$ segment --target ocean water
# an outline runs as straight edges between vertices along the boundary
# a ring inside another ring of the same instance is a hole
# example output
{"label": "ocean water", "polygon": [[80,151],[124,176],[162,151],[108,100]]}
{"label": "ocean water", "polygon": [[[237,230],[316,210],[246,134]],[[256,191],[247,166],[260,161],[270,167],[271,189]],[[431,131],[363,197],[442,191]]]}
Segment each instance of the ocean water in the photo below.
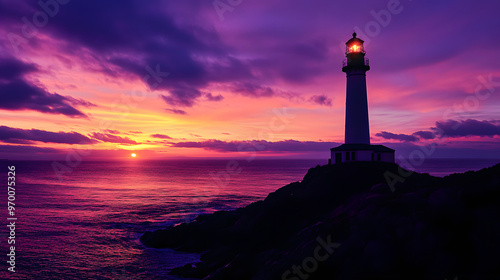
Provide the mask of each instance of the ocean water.
{"label": "ocean water", "polygon": [[[300,181],[310,167],[327,163],[324,160],[203,160],[139,161],[131,160],[122,162],[84,162],[71,168],[63,175],[55,173],[51,161],[13,161],[8,164],[16,166],[15,209],[16,225],[15,232],[16,248],[15,273],[7,271],[8,238],[9,234],[8,228],[7,193],[7,162],[1,162],[0,179],[4,188],[1,197],[4,209],[0,210],[2,223],[0,234],[0,254],[3,258],[0,273],[0,279],[178,279],[166,274],[174,267],[198,260],[198,254],[188,254],[167,249],[153,249],[142,246],[138,239],[142,233],[191,220],[199,214],[240,207],[263,198],[269,193],[291,182]],[[413,169],[417,171],[439,176],[487,167],[499,162],[500,160],[428,160]]]}

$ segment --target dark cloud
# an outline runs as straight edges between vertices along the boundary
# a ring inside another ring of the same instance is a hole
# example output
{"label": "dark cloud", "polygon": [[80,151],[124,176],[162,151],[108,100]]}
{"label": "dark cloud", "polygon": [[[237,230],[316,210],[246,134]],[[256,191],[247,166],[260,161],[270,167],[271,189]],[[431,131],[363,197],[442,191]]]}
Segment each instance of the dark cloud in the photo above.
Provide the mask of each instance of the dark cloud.
{"label": "dark cloud", "polygon": [[418,131],[412,134],[412,135],[420,138],[423,139],[427,140],[434,139],[435,137],[434,133],[430,131]]}
{"label": "dark cloud", "polygon": [[264,86],[262,86],[256,83],[250,82],[238,82],[234,84],[233,85],[232,92],[240,94],[245,96],[256,97],[270,97],[275,95],[276,93],[272,88]]}
{"label": "dark cloud", "polygon": [[436,122],[436,127],[431,128],[435,134],[441,137],[452,137],[450,138],[473,136],[487,136],[491,137],[495,136],[500,135],[500,121],[488,121],[484,120],[482,121],[471,119],[461,121],[449,120],[442,122]]}
{"label": "dark cloud", "polygon": [[12,57],[0,57],[0,81],[2,80],[9,81],[14,79],[18,79],[28,73],[37,71],[37,65],[29,63],[25,63]]}
{"label": "dark cloud", "polygon": [[108,129],[104,131],[108,133],[111,134],[120,134],[120,131],[116,130],[115,130]]}
{"label": "dark cloud", "polygon": [[288,140],[273,142],[262,140],[240,141],[227,141],[215,140],[211,140],[196,142],[185,142],[173,143],[170,145],[174,147],[191,148],[201,148],[221,152],[250,152],[254,151],[263,152],[300,152],[323,151],[328,151],[329,149],[339,145],[339,143],[331,142],[322,142],[306,141]]}
{"label": "dark cloud", "polygon": [[170,95],[160,95],[163,100],[168,104],[174,106],[187,107],[191,107],[195,104],[195,100],[199,98],[202,94],[198,89],[191,87],[181,87],[183,88],[178,88],[170,90]]}
{"label": "dark cloud", "polygon": [[28,144],[33,141],[37,141],[47,143],[74,144],[92,144],[96,142],[88,137],[76,132],[52,132],[43,130],[33,129],[29,130],[9,127],[5,126],[0,126],[0,141],[9,143]]}
{"label": "dark cloud", "polygon": [[89,118],[84,113],[74,107],[74,105],[86,105],[86,101],[69,97],[65,97],[55,93],[50,93],[43,89],[24,80],[24,75],[37,70],[36,66],[32,64],[28,64],[12,58],[0,58],[0,109],[7,110],[32,110],[44,113],[65,115],[69,117]]}
{"label": "dark cloud", "polygon": [[165,139],[173,139],[173,138],[167,135],[161,134],[153,134],[150,136],[154,138]]}
{"label": "dark cloud", "polygon": [[308,100],[311,102],[318,104],[318,105],[327,106],[331,107],[332,105],[332,99],[328,97],[325,95],[314,95]]}
{"label": "dark cloud", "polygon": [[130,144],[132,145],[138,144],[140,144],[135,141],[127,137],[122,137],[111,134],[99,133],[95,132],[90,135],[95,139],[98,140],[105,142],[115,143],[122,144]]}
{"label": "dark cloud", "polygon": [[214,101],[216,102],[221,101],[225,98],[220,94],[216,96],[212,95],[211,93],[207,93],[206,95],[205,93],[205,96],[208,101]]}
{"label": "dark cloud", "polygon": [[186,115],[187,113],[186,111],[178,109],[176,109],[168,108],[164,110],[171,112],[175,114]]}
{"label": "dark cloud", "polygon": [[407,142],[416,142],[420,139],[429,140],[433,139],[437,137],[444,138],[452,138],[472,136],[486,136],[491,137],[500,135],[500,121],[496,120],[494,121],[488,121],[484,120],[482,121],[472,119],[462,120],[463,121],[450,120],[439,122],[441,121],[436,122],[436,127],[431,127],[431,131],[417,131],[411,135],[401,134],[396,134],[384,131],[376,134],[379,137]]}
{"label": "dark cloud", "polygon": [[22,144],[27,145],[34,144],[37,142],[28,140],[21,139],[17,139],[13,138],[15,139],[10,139],[0,140],[1,141],[5,143],[16,144]]}
{"label": "dark cloud", "polygon": [[0,155],[5,156],[11,154],[47,154],[62,153],[62,151],[57,149],[51,148],[46,148],[33,146],[17,145],[0,145]]}
{"label": "dark cloud", "polygon": [[[90,51],[96,65],[101,65],[101,72],[117,77],[120,71],[132,74],[141,79],[153,90],[167,91],[163,99],[168,105],[191,108],[202,95],[201,90],[212,82],[228,82],[252,77],[251,72],[243,62],[233,57],[229,48],[220,40],[219,35],[210,24],[198,20],[184,21],[176,15],[175,7],[166,7],[170,4],[156,0],[144,2],[128,0],[103,2],[95,0],[75,1],[61,8],[62,12],[52,18],[50,24],[43,31],[68,43],[66,52],[71,53]],[[34,2],[32,8],[38,8]]]}
{"label": "dark cloud", "polygon": [[385,139],[390,139],[402,141],[407,142],[415,142],[419,140],[416,136],[403,134],[396,134],[384,131],[381,132],[376,134],[376,136],[381,137]]}
{"label": "dark cloud", "polygon": [[65,115],[69,117],[74,117],[87,118],[87,116],[82,112],[69,104],[70,103],[67,98],[56,93],[49,93],[43,89],[20,80],[16,80],[8,83],[0,83],[0,100],[2,101],[0,104],[0,109],[9,110],[32,110],[44,113]]}

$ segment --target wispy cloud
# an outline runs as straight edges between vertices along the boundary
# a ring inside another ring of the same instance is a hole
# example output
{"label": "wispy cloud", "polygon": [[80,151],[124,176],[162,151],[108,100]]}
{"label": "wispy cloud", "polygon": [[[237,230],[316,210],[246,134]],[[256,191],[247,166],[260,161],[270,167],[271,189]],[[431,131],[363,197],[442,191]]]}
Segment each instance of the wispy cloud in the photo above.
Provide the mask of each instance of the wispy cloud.
{"label": "wispy cloud", "polygon": [[376,134],[376,136],[381,137],[385,139],[392,140],[397,140],[407,142],[415,142],[419,140],[416,136],[403,134],[396,134],[384,131],[381,132]]}
{"label": "wispy cloud", "polygon": [[65,115],[71,117],[87,118],[86,114],[75,108],[74,105],[83,105],[92,104],[82,100],[63,96],[56,93],[49,93],[44,89],[25,80],[23,76],[39,69],[33,64],[26,63],[11,57],[0,57],[0,109],[13,111],[24,110],[32,110],[44,113]]}
{"label": "wispy cloud", "polygon": [[316,104],[324,106],[328,106],[331,107],[332,105],[332,99],[325,95],[314,95],[310,97],[309,101]]}
{"label": "wispy cloud", "polygon": [[165,109],[166,111],[171,112],[175,114],[182,115],[187,115],[187,112],[183,110],[170,108]]}
{"label": "wispy cloud", "polygon": [[43,130],[33,129],[25,129],[13,128],[5,126],[0,126],[0,141],[11,143],[20,143],[27,144],[33,141],[48,143],[73,144],[92,144],[97,142],[89,138],[88,137],[76,132],[52,132]]}
{"label": "wispy cloud", "polygon": [[91,138],[104,142],[114,143],[123,144],[130,144],[134,145],[139,143],[127,137],[122,137],[107,133],[102,133],[94,132],[90,134]]}
{"label": "wispy cloud", "polygon": [[173,138],[167,135],[163,134],[153,134],[150,136],[154,138],[165,139],[173,139]]}

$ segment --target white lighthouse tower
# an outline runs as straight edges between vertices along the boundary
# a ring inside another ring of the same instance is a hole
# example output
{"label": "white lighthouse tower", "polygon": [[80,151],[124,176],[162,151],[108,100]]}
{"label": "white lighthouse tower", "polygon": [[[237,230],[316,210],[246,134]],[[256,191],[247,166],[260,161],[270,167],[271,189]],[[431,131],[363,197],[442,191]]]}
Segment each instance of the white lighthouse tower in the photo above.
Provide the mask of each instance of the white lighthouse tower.
{"label": "white lighthouse tower", "polygon": [[352,38],[346,43],[346,58],[343,63],[342,71],[346,73],[347,78],[346,91],[346,106],[345,129],[345,144],[370,144],[369,124],[366,81],[366,72],[370,69],[368,59],[365,59],[365,53],[363,45],[364,41],[356,37],[356,33],[354,33]]}
{"label": "white lighthouse tower", "polygon": [[367,95],[366,77],[366,73],[370,68],[368,60],[365,58],[364,41],[356,37],[357,33],[353,33],[353,37],[346,42],[346,58],[343,63],[342,71],[346,73],[347,80],[346,89],[346,104],[345,127],[345,144],[331,149],[331,158],[330,162],[337,164],[344,162],[355,161],[375,161],[394,162],[394,150],[382,145],[370,145],[369,121]]}

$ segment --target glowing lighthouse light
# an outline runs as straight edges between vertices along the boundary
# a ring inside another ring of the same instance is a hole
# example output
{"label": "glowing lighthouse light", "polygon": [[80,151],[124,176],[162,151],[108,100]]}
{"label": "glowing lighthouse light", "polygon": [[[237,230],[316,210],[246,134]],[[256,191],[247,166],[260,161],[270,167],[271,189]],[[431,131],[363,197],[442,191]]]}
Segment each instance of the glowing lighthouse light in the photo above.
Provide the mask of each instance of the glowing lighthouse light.
{"label": "glowing lighthouse light", "polygon": [[353,33],[353,38],[350,39],[346,44],[346,55],[350,53],[355,53],[357,54],[362,53],[364,54],[365,53],[363,45],[364,41],[356,37],[358,35],[355,33]]}

